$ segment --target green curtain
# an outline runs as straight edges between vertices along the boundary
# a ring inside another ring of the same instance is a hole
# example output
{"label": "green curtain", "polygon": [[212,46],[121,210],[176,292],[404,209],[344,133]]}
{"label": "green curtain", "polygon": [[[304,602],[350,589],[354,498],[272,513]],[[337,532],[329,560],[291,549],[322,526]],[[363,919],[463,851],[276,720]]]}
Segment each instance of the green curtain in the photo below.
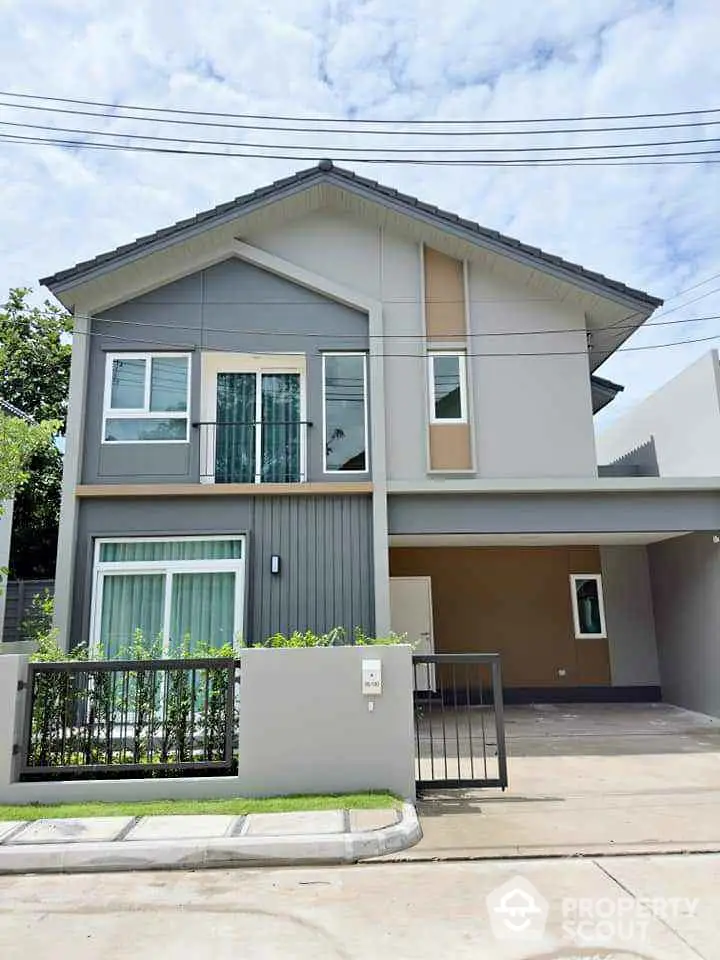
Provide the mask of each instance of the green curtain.
{"label": "green curtain", "polygon": [[262,380],[262,455],[261,478],[262,482],[298,482],[300,478],[300,432],[302,428],[300,421],[300,374],[264,374]]}
{"label": "green curtain", "polygon": [[170,640],[170,655],[179,652],[186,637],[191,639],[191,652],[199,645],[217,648],[226,644],[233,645],[234,638],[235,574],[228,572],[211,572],[207,573],[182,573],[173,575],[172,585]]}
{"label": "green curtain", "polygon": [[242,558],[242,540],[222,540],[134,541],[122,543],[102,543],[100,549],[100,562],[130,562],[180,560],[237,559]]}
{"label": "green curtain", "polygon": [[165,583],[165,574],[152,574],[104,576],[100,637],[101,655],[109,660],[125,656],[137,631],[141,632],[146,643],[154,642],[161,635],[163,626]]}
{"label": "green curtain", "polygon": [[216,444],[215,483],[253,483],[255,478],[255,428],[256,376],[252,373],[219,373],[217,377]]}

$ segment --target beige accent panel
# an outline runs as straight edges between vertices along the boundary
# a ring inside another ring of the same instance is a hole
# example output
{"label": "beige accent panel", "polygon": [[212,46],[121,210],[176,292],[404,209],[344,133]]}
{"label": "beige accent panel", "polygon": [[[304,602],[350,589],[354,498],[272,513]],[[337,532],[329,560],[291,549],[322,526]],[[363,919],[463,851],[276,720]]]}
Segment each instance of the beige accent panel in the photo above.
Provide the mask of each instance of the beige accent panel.
{"label": "beige accent panel", "polygon": [[429,426],[430,469],[435,470],[472,470],[472,458],[470,428],[468,424],[448,424],[436,423]]}
{"label": "beige accent panel", "polygon": [[598,547],[574,547],[502,548],[390,548],[390,576],[431,576],[435,645],[437,652],[497,652],[501,655],[504,684],[509,687],[530,687],[610,685],[608,640],[575,640],[573,627],[569,575],[573,573],[600,573],[600,555]]}
{"label": "beige accent panel", "polygon": [[462,262],[430,248],[424,246],[425,317],[426,321],[426,334],[429,340],[441,341],[464,340],[466,333],[466,315],[465,290]]}
{"label": "beige accent panel", "polygon": [[253,484],[232,483],[222,484],[114,484],[80,485],[75,488],[76,497],[84,498],[95,497],[140,497],[217,496],[239,495],[254,496],[300,495],[315,496],[342,495],[367,495],[373,492],[373,483],[361,481],[344,483],[275,483]]}

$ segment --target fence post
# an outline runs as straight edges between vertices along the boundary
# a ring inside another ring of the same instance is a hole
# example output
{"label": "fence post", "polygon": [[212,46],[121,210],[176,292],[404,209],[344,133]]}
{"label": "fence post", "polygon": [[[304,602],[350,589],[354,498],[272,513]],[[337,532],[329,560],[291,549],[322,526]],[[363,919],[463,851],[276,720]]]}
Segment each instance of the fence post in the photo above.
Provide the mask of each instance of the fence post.
{"label": "fence post", "polygon": [[[25,697],[28,692],[26,687],[28,668],[28,657],[20,655],[7,654],[0,656],[0,795],[8,786],[16,781],[20,758],[14,751],[14,745],[21,746],[20,739],[26,733],[23,729],[23,721]],[[20,682],[24,687],[19,690]]]}

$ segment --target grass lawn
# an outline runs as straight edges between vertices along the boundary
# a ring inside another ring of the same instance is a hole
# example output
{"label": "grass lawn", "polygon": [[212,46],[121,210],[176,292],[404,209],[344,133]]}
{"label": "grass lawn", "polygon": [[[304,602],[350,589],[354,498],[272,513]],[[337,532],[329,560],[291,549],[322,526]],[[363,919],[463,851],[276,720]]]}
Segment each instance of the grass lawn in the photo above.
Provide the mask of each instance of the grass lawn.
{"label": "grass lawn", "polygon": [[238,815],[252,813],[307,811],[338,809],[372,809],[398,807],[402,801],[390,793],[371,793],[328,795],[307,795],[254,799],[241,798],[202,800],[165,800],[142,802],[96,802],[48,805],[0,805],[0,821],[17,820],[35,820],[45,818],[74,818],[108,816],[124,816],[225,814]]}

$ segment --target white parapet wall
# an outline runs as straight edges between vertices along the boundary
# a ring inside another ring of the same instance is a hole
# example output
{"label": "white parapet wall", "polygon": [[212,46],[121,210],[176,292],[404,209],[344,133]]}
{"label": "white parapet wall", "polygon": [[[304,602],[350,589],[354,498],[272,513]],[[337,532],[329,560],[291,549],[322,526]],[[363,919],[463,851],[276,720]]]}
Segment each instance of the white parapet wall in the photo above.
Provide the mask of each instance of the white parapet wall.
{"label": "white parapet wall", "polygon": [[[323,648],[248,649],[242,653],[239,744],[239,779],[245,796],[263,796],[305,793],[333,793],[389,790],[406,799],[415,799],[415,783],[412,650],[408,645]],[[374,696],[362,692],[363,660],[380,660],[382,692]]]}
{"label": "white parapet wall", "polygon": [[[415,784],[412,651],[408,645],[389,646],[287,649],[249,649],[241,653],[238,776],[18,782],[20,754],[26,731],[28,657],[20,655],[0,656],[0,803],[8,804],[248,797],[389,790],[405,799],[415,799]],[[382,692],[371,695],[362,693],[363,660],[380,661]]]}

